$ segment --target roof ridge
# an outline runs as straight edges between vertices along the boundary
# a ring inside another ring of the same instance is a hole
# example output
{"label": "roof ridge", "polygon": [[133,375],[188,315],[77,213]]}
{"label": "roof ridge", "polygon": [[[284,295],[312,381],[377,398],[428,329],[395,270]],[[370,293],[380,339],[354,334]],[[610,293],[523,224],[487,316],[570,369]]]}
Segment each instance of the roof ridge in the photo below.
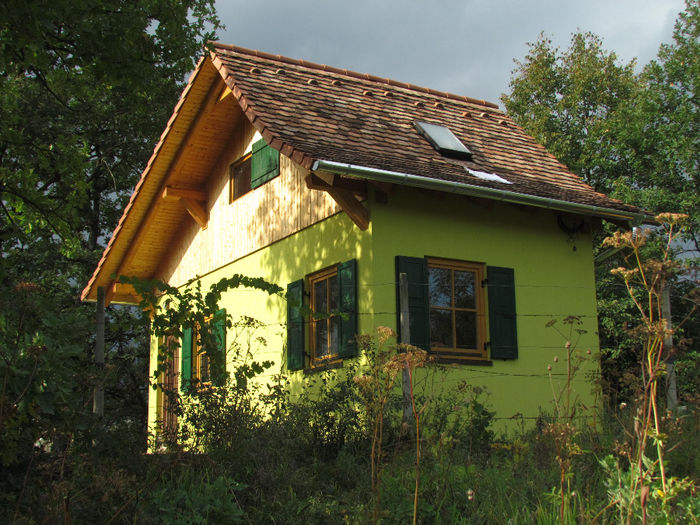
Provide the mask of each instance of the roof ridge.
{"label": "roof ridge", "polygon": [[209,41],[208,43],[216,48],[223,48],[237,53],[251,55],[259,58],[263,58],[293,65],[298,65],[312,69],[339,74],[352,78],[355,78],[398,87],[431,95],[478,105],[493,109],[500,109],[497,104],[481,99],[476,99],[471,97],[459,95],[424,87],[387,78],[380,77],[366,73],[361,73],[350,70],[313,62],[301,59],[295,59],[283,56],[224,43],[217,41]]}

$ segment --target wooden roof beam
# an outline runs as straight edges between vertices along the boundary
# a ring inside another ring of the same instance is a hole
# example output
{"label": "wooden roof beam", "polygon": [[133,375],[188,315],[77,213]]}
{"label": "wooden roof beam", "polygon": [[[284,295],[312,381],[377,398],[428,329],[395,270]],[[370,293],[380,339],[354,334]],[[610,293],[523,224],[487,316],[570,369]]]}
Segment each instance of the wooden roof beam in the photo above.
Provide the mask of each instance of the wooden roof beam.
{"label": "wooden roof beam", "polygon": [[162,198],[165,199],[171,198],[180,199],[182,198],[189,199],[201,202],[206,202],[207,198],[205,191],[195,188],[191,188],[179,186],[166,185],[162,193]]}
{"label": "wooden roof beam", "polygon": [[205,229],[208,224],[208,212],[202,205],[199,201],[187,198],[182,198],[181,201],[184,205],[186,210],[190,215],[198,224],[200,228]]}
{"label": "wooden roof beam", "polygon": [[[357,199],[354,194],[359,191],[359,187],[353,184],[350,186],[346,184],[340,185],[335,185],[335,180],[333,186],[329,185],[321,179],[313,174],[309,174],[305,179],[307,187],[310,189],[325,191],[332,197],[341,208],[360,229],[364,231],[368,228],[370,220],[368,211]],[[366,187],[364,193],[366,194]]]}
{"label": "wooden roof beam", "polygon": [[[157,208],[157,202],[161,198],[176,167],[179,163],[194,133],[203,119],[205,114],[213,108],[216,103],[216,99],[213,95],[220,86],[220,78],[215,79],[204,98],[205,104],[197,109],[197,113],[190,125],[177,150],[176,154],[167,167],[165,180],[153,197],[145,216],[139,224],[137,230],[132,238],[115,274],[118,278],[131,263],[136,255],[143,241],[143,234],[147,229],[154,218]],[[110,278],[109,284],[106,288],[105,299],[105,306],[109,305],[114,295],[114,279]],[[160,192],[161,197],[157,196]]]}
{"label": "wooden roof beam", "polygon": [[208,224],[208,213],[206,209],[206,194],[204,191],[194,188],[179,187],[166,185],[162,193],[162,198],[170,200],[178,200],[183,203],[186,210],[202,229],[206,228]]}
{"label": "wooden roof beam", "polygon": [[324,176],[328,174],[313,173],[306,177],[306,184],[309,189],[314,189],[324,191],[328,191],[328,188],[340,189],[349,191],[357,195],[362,199],[367,198],[367,184],[364,180],[335,177],[329,183]]}

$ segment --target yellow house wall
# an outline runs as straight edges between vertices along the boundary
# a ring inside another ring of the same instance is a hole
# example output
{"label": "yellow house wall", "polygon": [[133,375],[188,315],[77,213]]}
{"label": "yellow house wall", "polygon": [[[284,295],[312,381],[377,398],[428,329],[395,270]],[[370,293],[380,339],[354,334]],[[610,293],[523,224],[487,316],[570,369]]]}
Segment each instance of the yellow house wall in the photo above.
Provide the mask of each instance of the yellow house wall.
{"label": "yellow house wall", "polygon": [[[577,348],[588,360],[573,382],[574,390],[589,407],[595,405],[595,394],[588,376],[598,370],[596,356],[599,349],[593,263],[592,241],[589,233],[582,233],[572,240],[557,226],[556,214],[550,211],[418,190],[401,189],[385,204],[375,204],[372,208],[374,269],[373,278],[378,288],[395,280],[394,256],[399,255],[419,257],[432,256],[483,263],[487,265],[514,268],[519,354],[516,360],[494,361],[492,366],[452,365],[441,380],[448,388],[463,380],[488,389],[490,403],[501,419],[519,414],[527,418],[536,418],[541,410],[552,411],[552,388],[559,393],[563,376],[555,375],[552,384],[546,367],[551,364],[553,375],[566,373],[565,339],[552,328],[544,327],[553,318],[560,330],[569,329],[561,322],[569,315],[580,316],[585,333],[579,337]],[[377,323],[395,326],[395,293],[390,285],[387,293],[375,293],[375,311],[388,313],[375,316]]]}
{"label": "yellow house wall", "polygon": [[[555,212],[399,187],[384,205],[369,198],[371,224],[367,231],[361,232],[344,213],[334,215],[206,274],[201,277],[203,291],[223,277],[237,273],[264,278],[285,288],[287,284],[324,268],[352,258],[358,260],[358,305],[359,333],[373,333],[376,326],[396,327],[395,257],[399,255],[419,257],[434,256],[514,268],[515,276],[519,358],[511,361],[493,361],[492,366],[450,365],[440,379],[440,387],[451,388],[461,381],[484,387],[489,393],[489,404],[504,421],[516,415],[534,419],[542,410],[551,410],[552,390],[559,391],[562,375],[555,375],[552,385],[546,367],[552,364],[554,375],[565,372],[565,340],[553,329],[544,325],[553,318],[563,330],[562,320],[569,315],[579,316],[583,323],[579,328],[586,330],[576,345],[581,353],[591,350],[591,359],[574,380],[574,390],[588,406],[596,404],[593,389],[587,376],[598,371],[594,360],[598,347],[592,246],[590,234],[582,233],[572,240],[558,228]],[[235,320],[241,315],[253,317],[265,325],[258,333],[266,339],[266,346],[254,344],[251,350],[256,361],[270,360],[275,363],[261,383],[269,381],[271,375],[285,370],[286,304],[283,298],[241,288],[224,293],[221,304]],[[293,392],[298,392],[309,376],[302,371],[289,373]],[[155,422],[157,394],[152,391],[149,422]],[[227,334],[227,343],[242,339],[231,329]]]}

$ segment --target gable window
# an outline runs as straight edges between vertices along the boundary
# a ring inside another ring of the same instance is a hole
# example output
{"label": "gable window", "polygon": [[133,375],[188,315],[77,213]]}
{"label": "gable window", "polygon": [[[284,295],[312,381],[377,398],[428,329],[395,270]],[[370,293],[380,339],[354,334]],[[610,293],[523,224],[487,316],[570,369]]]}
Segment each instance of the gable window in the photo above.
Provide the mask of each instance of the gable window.
{"label": "gable window", "polygon": [[[515,308],[514,273],[510,268],[492,267],[479,263],[433,258],[420,258],[397,256],[396,261],[397,283],[400,273],[406,273],[408,279],[410,343],[437,355],[438,359],[448,362],[486,362],[490,359],[517,359],[517,338]],[[397,305],[399,300],[397,286]]]}
{"label": "gable window", "polygon": [[[204,345],[202,340],[203,332],[197,328],[183,328],[182,333],[181,379],[182,387],[186,388],[193,383],[209,383],[212,379],[211,361],[213,357],[225,359],[225,351],[226,315],[225,310],[221,309],[215,314],[213,319],[209,319],[211,333],[217,342],[214,349],[208,345]],[[211,351],[220,352],[221,355],[213,356],[209,355]]]}
{"label": "gable window", "polygon": [[230,166],[230,203],[251,191],[251,155],[249,154]]}
{"label": "gable window", "polygon": [[251,152],[240,159],[231,166],[229,175],[230,181],[230,202],[232,202],[254,189],[264,184],[279,175],[280,169],[280,155],[278,151],[268,145],[264,139],[261,139],[252,144]]}
{"label": "gable window", "polygon": [[357,329],[356,260],[350,260],[309,275],[306,279],[301,279],[289,284],[287,290],[288,333],[287,344],[287,364],[289,370],[322,367],[356,355],[357,347],[355,340]]}

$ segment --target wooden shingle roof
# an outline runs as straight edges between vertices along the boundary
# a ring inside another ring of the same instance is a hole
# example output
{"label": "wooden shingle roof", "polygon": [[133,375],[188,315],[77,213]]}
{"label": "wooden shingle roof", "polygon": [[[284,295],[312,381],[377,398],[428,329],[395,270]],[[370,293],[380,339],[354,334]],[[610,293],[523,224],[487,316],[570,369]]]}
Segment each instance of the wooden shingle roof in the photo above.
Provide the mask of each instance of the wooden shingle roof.
{"label": "wooden shingle roof", "polygon": [[[248,117],[270,145],[310,170],[317,159],[461,183],[633,213],[639,213],[638,209],[595,191],[549,153],[494,104],[373,76],[213,42],[212,59]],[[415,130],[415,120],[447,126],[473,153],[472,162],[456,161],[442,156]],[[467,169],[495,174],[507,180],[507,184],[474,176]]]}

